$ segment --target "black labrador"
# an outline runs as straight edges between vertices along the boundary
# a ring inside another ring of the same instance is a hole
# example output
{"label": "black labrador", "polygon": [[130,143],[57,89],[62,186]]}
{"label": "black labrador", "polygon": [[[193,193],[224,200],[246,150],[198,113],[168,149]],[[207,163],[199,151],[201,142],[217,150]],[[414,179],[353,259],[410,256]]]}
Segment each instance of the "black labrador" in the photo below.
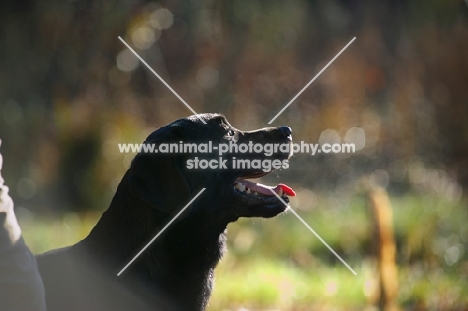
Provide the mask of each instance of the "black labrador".
{"label": "black labrador", "polygon": [[[245,179],[262,177],[272,171],[271,163],[285,167],[291,154],[288,148],[278,148],[274,151],[259,153],[252,149],[236,150],[235,145],[282,145],[290,146],[292,142],[291,129],[287,127],[273,127],[250,131],[241,131],[231,126],[223,115],[215,114],[203,114],[178,120],[155,131],[144,141],[147,146],[157,146],[160,152],[139,152],[120,183],[110,206],[86,238],[73,246],[51,251],[36,257],[46,290],[46,299],[49,311],[120,310],[155,310],[200,311],[206,308],[213,287],[214,270],[225,250],[226,226],[240,217],[273,217],[286,210],[284,203],[271,193],[271,189],[280,195],[285,202],[289,202],[287,194],[293,195],[292,190],[283,184],[271,188]],[[207,188],[121,275],[117,274],[202,188]],[[203,148],[193,149],[195,144],[212,147],[212,153]],[[220,144],[224,144],[223,155],[216,148]],[[182,144],[193,147],[186,153]],[[226,151],[226,144],[231,144],[232,148]],[[167,152],[171,144],[174,152]],[[176,144],[180,149],[175,153]]]}

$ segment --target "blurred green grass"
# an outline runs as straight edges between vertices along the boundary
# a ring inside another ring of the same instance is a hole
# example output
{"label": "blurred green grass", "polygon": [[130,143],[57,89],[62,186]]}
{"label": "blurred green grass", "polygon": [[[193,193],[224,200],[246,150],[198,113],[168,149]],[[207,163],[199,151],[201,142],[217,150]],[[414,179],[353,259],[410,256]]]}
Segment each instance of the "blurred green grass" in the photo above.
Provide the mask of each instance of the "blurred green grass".
{"label": "blurred green grass", "polygon": [[[228,227],[228,252],[216,271],[216,284],[208,311],[225,310],[355,310],[372,309],[378,284],[375,273],[376,265],[373,255],[370,217],[363,196],[342,197],[334,195],[319,195],[303,189],[292,202],[292,206],[329,245],[358,273],[356,277],[313,235],[290,212],[271,219],[242,219]],[[460,310],[468,308],[468,298],[463,293],[468,292],[468,265],[466,247],[468,240],[468,210],[465,198],[456,203],[442,197],[414,194],[391,198],[394,215],[395,234],[398,251],[397,260],[400,281],[399,296],[400,305],[406,310]],[[24,238],[35,254],[74,243],[85,237],[100,215],[90,213],[82,215],[68,213],[56,218],[42,218],[20,209],[19,216]]]}

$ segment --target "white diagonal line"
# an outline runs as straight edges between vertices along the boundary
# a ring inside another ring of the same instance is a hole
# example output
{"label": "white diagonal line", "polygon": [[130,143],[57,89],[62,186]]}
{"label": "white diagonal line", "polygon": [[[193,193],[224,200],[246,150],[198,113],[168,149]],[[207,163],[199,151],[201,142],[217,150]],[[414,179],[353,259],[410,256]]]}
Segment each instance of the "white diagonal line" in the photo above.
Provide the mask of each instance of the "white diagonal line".
{"label": "white diagonal line", "polygon": [[271,189],[269,190],[286,206],[314,235],[332,252],[354,275],[358,275],[357,274],[339,255],[321,238],[304,220],[291,208],[291,206],[286,203],[276,192]]}
{"label": "white diagonal line", "polygon": [[335,57],[312,79],[295,97],[288,102],[280,112],[278,112],[276,116],[269,121],[268,124],[270,124],[286,109],[291,105],[293,101],[299,97],[301,93],[311,85],[320,75],[324,71],[337,59],[340,55],[356,38],[355,36]]}
{"label": "white diagonal line", "polygon": [[169,84],[164,81],[163,78],[156,73],[133,49],[119,36],[119,40],[123,42],[130,51],[155,75],[175,96],[190,110],[197,116],[199,120],[206,124],[206,123],[199,115],[196,111],[191,108],[191,106],[186,103],[184,99],[183,99],[171,88]]}
{"label": "white diagonal line", "polygon": [[172,223],[180,214],[184,212],[186,208],[192,204],[193,202],[206,188],[202,188],[198,194],[180,211],[168,222],[166,226],[159,231],[154,238],[143,247],[134,257],[116,276],[120,276],[137,258],[155,241]]}

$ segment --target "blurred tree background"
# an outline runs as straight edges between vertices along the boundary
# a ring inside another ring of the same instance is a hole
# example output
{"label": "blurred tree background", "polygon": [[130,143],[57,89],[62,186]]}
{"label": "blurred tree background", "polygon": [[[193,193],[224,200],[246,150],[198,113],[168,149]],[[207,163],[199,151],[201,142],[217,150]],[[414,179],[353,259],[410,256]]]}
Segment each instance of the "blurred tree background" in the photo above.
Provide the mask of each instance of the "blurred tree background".
{"label": "blurred tree background", "polygon": [[[463,191],[468,188],[468,5],[467,1],[337,1],[302,0],[286,1],[143,1],[114,0],[38,1],[24,0],[0,2],[0,134],[6,182],[10,187],[27,240],[35,251],[58,246],[65,231],[83,237],[94,214],[104,211],[133,155],[119,154],[116,143],[141,142],[152,130],[192,113],[117,39],[121,36],[198,112],[223,112],[235,127],[246,129],[262,128],[355,35],[357,39],[272,125],[291,125],[295,141],[356,143],[356,154],[316,155],[298,154],[291,159],[291,168],[264,179],[268,182],[286,182],[299,190],[292,203],[330,244],[356,267],[360,276],[356,279],[293,218],[266,222],[251,220],[234,225],[230,233],[231,253],[221,268],[222,273],[237,272],[221,280],[213,301],[213,310],[259,309],[277,306],[280,310],[361,309],[370,302],[368,270],[372,272],[371,235],[363,198],[359,193],[364,179],[388,189],[393,207],[400,281],[399,301],[403,308],[423,310],[463,310],[468,308],[467,293],[468,206]],[[232,287],[236,276],[254,275],[253,288]],[[58,223],[42,215],[60,218]],[[271,267],[265,263],[265,255],[271,259]]]}

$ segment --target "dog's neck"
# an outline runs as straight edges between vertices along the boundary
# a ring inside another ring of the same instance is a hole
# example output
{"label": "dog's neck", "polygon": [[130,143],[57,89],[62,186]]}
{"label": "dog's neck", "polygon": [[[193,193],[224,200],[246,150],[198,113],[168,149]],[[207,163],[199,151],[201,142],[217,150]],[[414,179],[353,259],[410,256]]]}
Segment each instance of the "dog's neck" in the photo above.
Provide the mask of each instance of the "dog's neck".
{"label": "dog's neck", "polygon": [[[116,245],[108,244],[110,248],[116,247],[118,252],[122,253],[122,245],[131,245],[132,249],[124,251],[133,251],[137,248],[143,246],[148,242],[172,219],[173,215],[162,212],[135,194],[131,187],[128,171],[120,183],[109,207],[103,214],[101,218],[86,239],[90,241],[95,240],[116,241]],[[182,236],[179,238],[185,238],[192,240],[199,236],[201,240],[206,239],[206,235],[217,236],[224,233],[228,223],[222,224],[210,220],[210,215],[207,214],[199,215],[195,213],[184,219],[182,214],[165,230],[170,233],[173,226],[185,227],[176,231],[187,233],[186,237]],[[101,246],[106,245],[104,242]]]}
{"label": "dog's neck", "polygon": [[[166,284],[162,288],[172,288],[175,293],[165,293],[177,297],[184,296],[189,310],[203,310],[211,291],[214,269],[223,255],[225,248],[225,226],[214,228],[207,221],[204,215],[191,215],[189,217],[175,221],[158,237],[124,273],[129,275],[148,284]],[[97,254],[97,259],[105,264],[116,273],[126,265],[169,221],[171,217],[159,211],[133,193],[127,173],[121,182],[110,206],[88,236],[81,244],[85,247],[90,249],[90,253]]]}

